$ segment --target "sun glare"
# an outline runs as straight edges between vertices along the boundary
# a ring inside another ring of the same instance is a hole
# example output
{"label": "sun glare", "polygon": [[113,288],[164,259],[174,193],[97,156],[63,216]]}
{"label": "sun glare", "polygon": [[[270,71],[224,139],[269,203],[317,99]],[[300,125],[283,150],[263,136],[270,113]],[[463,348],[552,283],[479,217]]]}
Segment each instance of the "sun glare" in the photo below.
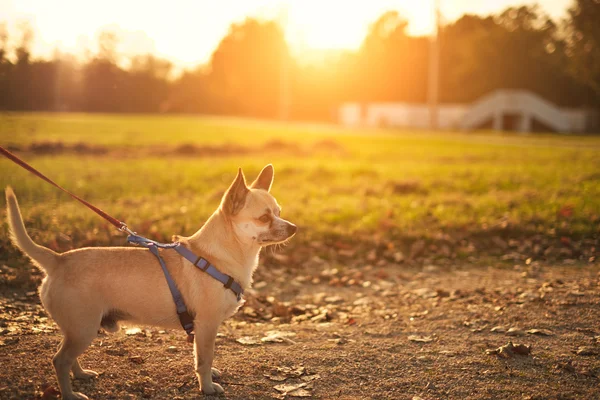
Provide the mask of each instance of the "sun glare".
{"label": "sun glare", "polygon": [[287,4],[287,16],[286,33],[287,39],[294,50],[330,49],[334,50],[347,49],[355,49],[359,47],[368,31],[370,25],[387,10],[398,10],[409,23],[409,33],[418,35],[428,34],[432,31],[433,19],[430,1],[415,3],[404,1],[352,2],[332,0],[326,2],[310,0],[299,2],[291,2]]}
{"label": "sun glare", "polygon": [[296,45],[310,49],[349,49],[357,47],[366,33],[366,26],[364,18],[355,8],[348,8],[342,15],[334,2],[326,3],[320,6],[314,2],[298,2],[290,6],[288,23],[286,27],[287,38],[291,45]]}
{"label": "sun glare", "polygon": [[[433,1],[383,0],[356,1],[338,0],[224,0],[217,2],[209,2],[193,0],[177,0],[168,4],[138,0],[106,0],[100,3],[91,3],[78,0],[56,0],[51,4],[44,0],[0,0],[0,23],[6,22],[18,38],[17,27],[20,21],[29,21],[35,33],[34,53],[43,57],[51,56],[55,49],[80,55],[95,51],[98,33],[106,29],[115,30],[119,37],[120,51],[125,56],[150,52],[168,59],[181,66],[191,66],[207,62],[221,39],[227,32],[231,24],[252,17],[277,20],[284,27],[286,38],[293,53],[300,54],[314,50],[334,50],[359,48],[371,24],[386,11],[396,10],[408,21],[408,33],[414,35],[429,35],[433,29]],[[442,14],[447,18],[453,19],[465,12],[493,12],[491,2],[467,2],[463,0],[441,1]],[[519,0],[498,0],[504,6]],[[569,0],[551,0],[563,3]]]}

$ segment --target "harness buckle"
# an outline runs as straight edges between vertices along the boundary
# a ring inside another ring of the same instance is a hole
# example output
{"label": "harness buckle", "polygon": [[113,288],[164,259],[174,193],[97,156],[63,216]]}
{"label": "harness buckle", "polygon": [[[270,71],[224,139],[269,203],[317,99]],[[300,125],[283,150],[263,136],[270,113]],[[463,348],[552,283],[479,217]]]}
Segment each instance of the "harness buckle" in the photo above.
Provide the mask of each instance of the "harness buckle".
{"label": "harness buckle", "polygon": [[232,277],[228,275],[227,274],[228,280],[224,285],[224,286],[226,289],[230,289],[232,284],[234,281],[233,277]]}
{"label": "harness buckle", "polygon": [[177,313],[181,324],[187,332],[191,332],[193,329],[193,319],[187,310],[180,312]]}
{"label": "harness buckle", "polygon": [[[200,269],[204,272],[206,272],[210,265],[210,263],[205,259],[200,256],[199,256],[195,262],[194,261],[194,265]],[[202,267],[197,264],[201,262],[202,261],[204,261],[205,264]]]}

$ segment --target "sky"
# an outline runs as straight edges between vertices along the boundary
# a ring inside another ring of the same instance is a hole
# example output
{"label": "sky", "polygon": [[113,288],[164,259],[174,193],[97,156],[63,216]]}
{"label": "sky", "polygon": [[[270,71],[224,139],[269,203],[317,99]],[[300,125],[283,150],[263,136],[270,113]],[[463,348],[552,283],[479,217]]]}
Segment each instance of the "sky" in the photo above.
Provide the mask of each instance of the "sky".
{"label": "sky", "polygon": [[[9,32],[15,37],[19,24],[27,20],[34,31],[33,55],[45,57],[50,56],[56,49],[81,56],[87,51],[95,51],[99,32],[104,29],[116,32],[120,40],[118,51],[123,55],[151,53],[170,60],[178,66],[185,68],[208,62],[212,53],[232,23],[242,21],[249,16],[282,21],[287,39],[293,52],[299,54],[330,49],[358,49],[370,24],[386,11],[397,10],[409,21],[409,34],[426,35],[431,33],[434,25],[433,9],[435,0],[223,0],[216,1],[198,0],[109,0],[97,1],[75,0],[0,0],[0,24],[6,23]],[[535,3],[534,1],[512,0],[439,0],[443,21],[452,21],[467,13],[484,15],[500,11],[510,6]],[[555,19],[563,18],[574,0],[538,0],[541,9]]]}

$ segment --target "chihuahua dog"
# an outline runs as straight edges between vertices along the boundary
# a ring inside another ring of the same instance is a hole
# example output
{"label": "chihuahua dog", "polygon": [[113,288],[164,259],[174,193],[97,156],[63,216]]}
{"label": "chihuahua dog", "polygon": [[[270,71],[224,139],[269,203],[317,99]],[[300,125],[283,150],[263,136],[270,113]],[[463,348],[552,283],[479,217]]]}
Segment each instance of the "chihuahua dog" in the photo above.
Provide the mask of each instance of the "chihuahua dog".
{"label": "chihuahua dog", "polygon": [[[77,358],[83,353],[97,335],[99,328],[114,332],[119,330],[119,322],[124,320],[134,324],[158,326],[171,329],[181,328],[175,306],[164,275],[154,255],[145,248],[112,247],[108,248],[84,248],[58,253],[35,243],[27,234],[16,198],[11,188],[6,188],[6,194],[9,224],[12,241],[46,274],[39,291],[42,304],[61,329],[64,337],[52,361],[56,372],[58,383],[64,399],[88,399],[84,394],[73,391],[70,380],[70,370],[76,379],[85,379],[97,376],[96,372],[82,368]],[[179,242],[197,255],[210,261],[220,271],[229,275],[245,289],[251,286],[253,273],[258,263],[258,257],[261,247],[286,241],[296,233],[297,227],[280,217],[281,208],[270,192],[274,174],[273,166],[267,165],[251,185],[247,186],[243,171],[239,169],[237,176],[223,197],[220,206],[197,232],[189,237],[178,237]],[[240,305],[232,292],[173,250],[161,250],[161,254],[194,319],[195,336],[194,341],[195,368],[201,391],[207,394],[223,393],[223,388],[212,380],[220,372],[212,367],[215,340],[219,325],[235,312]]]}

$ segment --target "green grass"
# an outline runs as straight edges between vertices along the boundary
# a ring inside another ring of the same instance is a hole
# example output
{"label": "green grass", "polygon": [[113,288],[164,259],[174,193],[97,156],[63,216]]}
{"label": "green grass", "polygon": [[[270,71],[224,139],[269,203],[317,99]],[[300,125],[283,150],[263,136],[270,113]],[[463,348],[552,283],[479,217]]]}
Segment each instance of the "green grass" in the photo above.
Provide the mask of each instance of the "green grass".
{"label": "green grass", "polygon": [[[84,143],[102,146],[109,152],[103,155],[80,155],[71,152],[43,156],[26,151],[20,153],[26,160],[62,185],[123,220],[141,233],[165,240],[173,234],[192,234],[218,205],[220,197],[241,165],[250,181],[266,163],[274,163],[276,174],[273,193],[283,206],[284,216],[301,226],[300,243],[326,237],[336,237],[351,241],[360,238],[427,238],[431,239],[458,234],[475,238],[486,233],[529,238],[536,235],[565,236],[578,240],[597,238],[600,213],[600,137],[582,136],[410,131],[343,130],[336,127],[273,123],[239,119],[209,118],[190,116],[131,116],[64,114],[0,114],[0,143],[24,150],[33,143],[59,141],[66,144]],[[0,162],[0,186],[13,185],[35,237],[59,248],[61,232],[72,238],[71,246],[93,243],[114,243],[119,240],[102,220],[64,194],[3,158]],[[184,144],[220,146],[224,149],[236,145],[248,150],[226,155],[183,155],[172,150]],[[571,216],[560,215],[566,207],[573,210]]]}

